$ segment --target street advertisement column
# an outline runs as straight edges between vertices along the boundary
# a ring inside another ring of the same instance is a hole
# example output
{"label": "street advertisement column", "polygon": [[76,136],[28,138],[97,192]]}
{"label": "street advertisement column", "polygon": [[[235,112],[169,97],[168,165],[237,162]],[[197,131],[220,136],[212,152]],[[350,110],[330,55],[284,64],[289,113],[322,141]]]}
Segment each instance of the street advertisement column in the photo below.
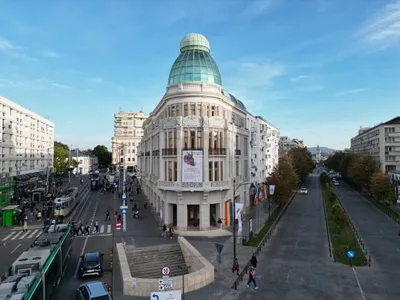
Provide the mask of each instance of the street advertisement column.
{"label": "street advertisement column", "polygon": [[182,161],[183,159],[182,166],[182,182],[203,182],[203,151],[191,150],[192,151],[185,150],[183,151],[182,152]]}

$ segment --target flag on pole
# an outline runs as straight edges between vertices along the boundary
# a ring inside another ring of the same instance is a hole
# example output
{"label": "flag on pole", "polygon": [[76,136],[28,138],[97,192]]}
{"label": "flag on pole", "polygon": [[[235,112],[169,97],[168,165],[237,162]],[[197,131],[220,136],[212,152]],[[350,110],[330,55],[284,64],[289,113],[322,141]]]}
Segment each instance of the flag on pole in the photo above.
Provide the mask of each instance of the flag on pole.
{"label": "flag on pole", "polygon": [[258,203],[258,188],[256,188],[256,191],[254,195],[254,205],[257,205]]}
{"label": "flag on pole", "polygon": [[259,203],[262,203],[263,199],[262,190],[261,185],[258,190],[258,199]]}
{"label": "flag on pole", "polygon": [[267,185],[265,184],[263,184],[263,199],[267,199],[268,194],[267,193]]}

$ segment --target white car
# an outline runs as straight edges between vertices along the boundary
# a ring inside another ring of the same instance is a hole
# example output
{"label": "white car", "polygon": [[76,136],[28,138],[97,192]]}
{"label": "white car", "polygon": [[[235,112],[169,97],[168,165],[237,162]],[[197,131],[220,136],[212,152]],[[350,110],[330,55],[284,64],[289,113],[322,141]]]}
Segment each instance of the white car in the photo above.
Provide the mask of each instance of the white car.
{"label": "white car", "polygon": [[335,181],[333,182],[334,186],[339,186],[339,182],[337,181]]}
{"label": "white car", "polygon": [[305,195],[309,194],[308,193],[308,190],[305,188],[301,188],[300,190],[300,194]]}

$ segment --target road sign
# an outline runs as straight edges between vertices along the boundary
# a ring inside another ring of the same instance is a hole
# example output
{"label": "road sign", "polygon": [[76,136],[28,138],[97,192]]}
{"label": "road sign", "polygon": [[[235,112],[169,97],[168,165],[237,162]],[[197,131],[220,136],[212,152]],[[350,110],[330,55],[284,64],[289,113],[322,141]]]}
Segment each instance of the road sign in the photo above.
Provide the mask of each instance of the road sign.
{"label": "road sign", "polygon": [[150,296],[151,298],[151,300],[182,300],[182,291],[180,290],[175,290],[173,291],[166,291],[152,292]]}
{"label": "road sign", "polygon": [[215,246],[217,250],[218,254],[221,254],[224,247],[224,245],[223,244],[215,243]]}
{"label": "road sign", "polygon": [[116,226],[115,224],[116,230],[121,230],[121,225],[122,225],[120,221],[116,222]]}
{"label": "road sign", "polygon": [[125,201],[126,200],[126,196],[125,192],[122,196],[122,201]]}
{"label": "road sign", "polygon": [[121,209],[121,213],[124,214],[128,213],[126,212],[128,211],[124,208],[125,209]]}
{"label": "road sign", "polygon": [[347,257],[350,259],[352,259],[356,256],[355,255],[354,251],[349,250],[347,253]]}
{"label": "road sign", "polygon": [[170,268],[167,266],[163,267],[161,270],[161,274],[164,276],[168,276],[170,273]]}

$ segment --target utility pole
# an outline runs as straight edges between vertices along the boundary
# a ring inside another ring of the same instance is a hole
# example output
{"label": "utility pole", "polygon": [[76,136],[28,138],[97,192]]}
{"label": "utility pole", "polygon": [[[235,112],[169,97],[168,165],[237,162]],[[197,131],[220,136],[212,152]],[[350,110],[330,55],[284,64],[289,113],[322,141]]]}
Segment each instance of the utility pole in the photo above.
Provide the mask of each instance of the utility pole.
{"label": "utility pole", "polygon": [[70,168],[71,169],[72,153],[71,154],[72,148],[72,143],[71,146],[69,150],[69,155],[68,166],[69,164],[68,168],[69,182],[70,184],[71,182],[71,172]]}

